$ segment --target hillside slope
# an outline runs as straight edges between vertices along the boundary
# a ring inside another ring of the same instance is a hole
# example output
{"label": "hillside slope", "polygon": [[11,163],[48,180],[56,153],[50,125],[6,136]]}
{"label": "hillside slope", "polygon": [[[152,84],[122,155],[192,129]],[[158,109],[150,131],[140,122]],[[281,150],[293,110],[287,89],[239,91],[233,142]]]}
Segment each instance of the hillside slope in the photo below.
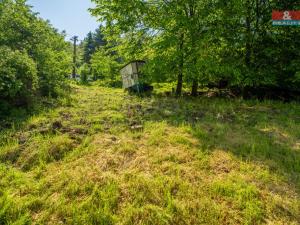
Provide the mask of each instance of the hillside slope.
{"label": "hillside slope", "polygon": [[60,106],[33,116],[18,126],[0,132],[0,224],[181,224],[300,224],[300,105],[295,103],[287,104],[275,102],[263,102],[200,98],[196,99],[180,99],[157,97],[140,98],[128,95],[121,90],[93,86],[89,87],[75,86],[71,101],[66,101]]}

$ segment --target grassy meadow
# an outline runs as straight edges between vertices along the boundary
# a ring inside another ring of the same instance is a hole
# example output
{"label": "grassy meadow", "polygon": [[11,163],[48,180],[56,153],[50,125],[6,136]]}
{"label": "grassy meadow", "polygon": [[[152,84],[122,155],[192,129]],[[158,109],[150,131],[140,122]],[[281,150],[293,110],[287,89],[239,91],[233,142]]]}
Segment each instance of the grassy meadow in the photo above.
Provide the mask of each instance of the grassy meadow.
{"label": "grassy meadow", "polygon": [[300,103],[294,103],[246,101],[237,99],[213,98],[176,98],[157,95],[142,98],[133,95],[129,95],[122,90],[93,86],[74,86],[70,98],[61,99],[59,104],[46,106],[32,115],[19,119],[13,118],[8,122],[2,122],[0,134],[0,224],[166,224],[300,224]]}

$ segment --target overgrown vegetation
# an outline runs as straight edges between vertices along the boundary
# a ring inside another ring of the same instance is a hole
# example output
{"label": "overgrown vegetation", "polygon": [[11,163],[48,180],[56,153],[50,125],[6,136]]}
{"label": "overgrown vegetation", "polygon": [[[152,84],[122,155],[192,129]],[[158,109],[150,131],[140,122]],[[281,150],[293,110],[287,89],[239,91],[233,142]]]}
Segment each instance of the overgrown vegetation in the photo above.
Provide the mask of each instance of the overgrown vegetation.
{"label": "overgrown vegetation", "polygon": [[0,136],[0,224],[28,224],[32,223],[45,224],[238,224],[299,224],[300,197],[300,184],[299,176],[300,168],[300,132],[299,104],[293,103],[285,104],[273,101],[263,102],[214,98],[180,99],[156,96],[141,98],[125,94],[122,90],[95,86],[73,86],[72,101],[61,101],[61,106],[37,114],[22,122],[16,124],[9,129],[2,129]]}
{"label": "overgrown vegetation", "polygon": [[0,116],[9,113],[9,109],[13,106],[28,106],[33,102],[36,96],[49,96],[56,97],[61,94],[66,85],[65,79],[70,72],[71,62],[69,51],[70,44],[64,41],[64,34],[61,34],[47,22],[39,18],[36,13],[32,12],[31,9],[24,0],[4,0],[0,2],[0,100]]}
{"label": "overgrown vegetation", "polygon": [[[88,34],[84,41],[77,46],[75,35],[73,65],[71,57],[72,47],[65,39],[65,34],[58,31],[32,11],[25,0],[0,0],[0,225],[13,224],[178,224],[300,224],[300,103],[293,100],[299,99],[300,77],[299,29],[295,27],[272,27],[270,16],[272,9],[300,9],[296,1],[205,0],[201,1],[187,0],[176,1],[170,0],[129,0],[123,1],[92,0],[96,7],[89,11],[103,23],[96,31]],[[134,95],[120,89],[121,83],[120,68],[131,60],[146,60],[140,81],[154,86],[154,93]],[[80,72],[82,82],[67,81],[72,67]],[[277,98],[285,101],[266,100]]]}

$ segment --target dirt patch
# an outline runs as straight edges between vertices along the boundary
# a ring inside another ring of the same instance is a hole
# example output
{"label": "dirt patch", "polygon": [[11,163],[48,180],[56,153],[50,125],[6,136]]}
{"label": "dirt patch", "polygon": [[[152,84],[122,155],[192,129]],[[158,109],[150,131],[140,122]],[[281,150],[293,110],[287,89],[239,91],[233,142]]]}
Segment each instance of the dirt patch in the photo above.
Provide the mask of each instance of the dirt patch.
{"label": "dirt patch", "polygon": [[63,126],[61,122],[62,121],[54,121],[52,124],[52,129],[55,130],[61,129]]}

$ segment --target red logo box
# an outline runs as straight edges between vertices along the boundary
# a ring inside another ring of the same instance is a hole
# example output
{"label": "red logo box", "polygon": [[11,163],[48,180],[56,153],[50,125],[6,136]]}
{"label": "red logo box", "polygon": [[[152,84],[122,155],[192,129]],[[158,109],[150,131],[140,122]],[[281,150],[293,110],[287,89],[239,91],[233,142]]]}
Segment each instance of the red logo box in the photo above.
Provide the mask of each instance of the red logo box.
{"label": "red logo box", "polygon": [[272,20],[300,20],[300,10],[296,11],[275,11],[275,9],[272,13]]}

